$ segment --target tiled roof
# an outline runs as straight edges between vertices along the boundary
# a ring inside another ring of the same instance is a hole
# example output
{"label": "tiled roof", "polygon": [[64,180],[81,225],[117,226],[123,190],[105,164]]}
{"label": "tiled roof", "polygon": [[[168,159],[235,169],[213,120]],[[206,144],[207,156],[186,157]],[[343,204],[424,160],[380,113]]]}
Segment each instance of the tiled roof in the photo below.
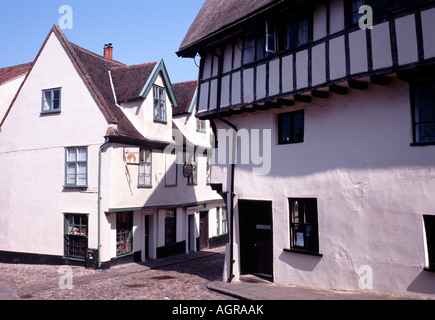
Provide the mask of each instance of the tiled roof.
{"label": "tiled roof", "polygon": [[33,64],[34,63],[27,63],[25,64],[18,65],[16,66],[8,67],[0,69],[0,85],[24,75],[28,73],[31,68]]}
{"label": "tiled roof", "polygon": [[154,62],[137,65],[127,66],[112,68],[111,71],[113,83],[116,90],[117,103],[120,103],[125,101],[137,99],[140,95],[140,94],[157,63],[158,62]]}
{"label": "tiled roof", "polygon": [[[156,66],[157,62],[148,63],[139,65],[128,66],[120,62],[106,58],[83,48],[68,41],[68,40],[58,26],[54,25],[46,39],[34,62],[24,65],[0,69],[0,82],[9,80],[19,75],[28,73],[36,62],[51,34],[54,33],[62,45],[106,119],[109,124],[117,124],[115,131],[112,126],[105,135],[112,138],[123,139],[137,143],[150,143],[161,144],[161,141],[152,141],[144,137],[132,124],[121,109],[117,104],[125,101],[140,98],[140,94]],[[190,105],[194,92],[192,83],[183,83],[178,86],[176,95],[176,99],[183,102],[183,111],[186,106]],[[14,103],[15,97],[0,124],[1,127]],[[17,97],[22,87],[22,85],[18,92]],[[183,92],[183,88],[188,91]],[[115,101],[114,91],[116,95]]]}
{"label": "tiled roof", "polygon": [[178,108],[173,108],[173,115],[178,115],[188,113],[193,98],[197,87],[197,81],[190,81],[186,82],[177,83],[173,84],[173,87],[179,106]]}
{"label": "tiled roof", "polygon": [[179,50],[181,51],[194,44],[206,37],[252,14],[268,5],[279,1],[273,0],[206,0],[206,1],[196,17],[182,42]]}

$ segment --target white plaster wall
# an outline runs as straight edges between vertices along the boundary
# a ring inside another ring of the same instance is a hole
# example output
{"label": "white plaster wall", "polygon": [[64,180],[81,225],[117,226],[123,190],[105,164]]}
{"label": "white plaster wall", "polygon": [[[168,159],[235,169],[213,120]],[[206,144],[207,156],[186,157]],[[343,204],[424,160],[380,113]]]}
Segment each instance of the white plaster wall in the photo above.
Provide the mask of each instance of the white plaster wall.
{"label": "white plaster wall", "polygon": [[344,36],[343,36],[330,40],[329,44],[330,70],[330,76],[331,80],[337,79],[346,76],[345,52],[345,45]]}
{"label": "white plaster wall", "polygon": [[[277,145],[277,115],[272,112],[263,112],[231,118],[238,128],[273,129],[272,156],[272,170],[268,176],[254,176],[250,165],[236,165],[236,204],[238,199],[273,200],[274,279],[277,284],[294,284],[340,290],[359,290],[359,267],[366,265],[371,266],[374,272],[373,291],[407,294],[434,293],[435,279],[422,269],[425,265],[425,252],[422,219],[422,214],[434,214],[435,201],[432,194],[435,187],[435,150],[432,146],[421,148],[411,148],[412,137],[409,89],[406,83],[395,80],[391,86],[372,86],[366,91],[351,90],[346,96],[336,96],[306,105],[298,104],[296,108],[305,107],[305,140],[303,144]],[[318,199],[319,236],[322,258],[284,252],[290,246],[288,201],[290,197],[310,197]],[[222,175],[221,179],[224,183],[228,177]],[[236,229],[238,219],[236,207]]]}
{"label": "white plaster wall", "polygon": [[321,45],[314,46],[312,50],[312,83],[314,86],[325,82],[326,80],[326,69],[325,48],[325,44],[319,44]]}
{"label": "white plaster wall", "polygon": [[426,59],[430,58],[435,57],[435,37],[433,37],[433,31],[435,27],[435,8],[432,9],[424,11],[421,13],[422,21],[422,27],[424,43],[424,49],[425,57]]}
{"label": "white plaster wall", "polygon": [[403,65],[408,63],[417,62],[418,60],[418,51],[415,20],[415,15],[409,15],[404,17],[396,19],[395,23],[397,40],[398,54],[399,64]]}
{"label": "white plaster wall", "polygon": [[287,55],[289,56],[284,56],[282,59],[282,88],[283,92],[291,92],[293,89],[293,55]]}
{"label": "white plaster wall", "polygon": [[[172,111],[171,102],[167,90],[165,90],[166,106],[166,122],[156,121],[154,119],[154,102],[153,91],[151,88],[146,98],[133,101],[125,102],[121,104],[121,109],[130,121],[145,138],[155,139],[165,141],[172,141]],[[166,88],[163,80],[160,74],[159,74],[154,84]]]}
{"label": "white plaster wall", "polygon": [[374,25],[372,31],[371,30],[372,42],[373,68],[378,69],[392,66],[391,46],[390,35],[389,23],[385,22],[380,24]]}
{"label": "white plaster wall", "polygon": [[345,20],[344,13],[345,13],[343,0],[332,0],[330,4],[330,17],[331,15],[330,24],[330,33],[333,34],[340,31],[344,29],[345,25]]}
{"label": "white plaster wall", "polygon": [[[104,141],[103,137],[107,127],[107,123],[71,62],[63,50],[56,37],[52,33],[45,46],[4,124],[0,134],[0,181],[8,181],[0,186],[0,225],[2,226],[0,236],[0,250],[63,256],[63,233],[64,213],[89,213],[89,247],[97,247],[97,193],[83,193],[76,189],[64,189],[65,161],[65,147],[76,146],[88,146],[88,186],[93,189],[98,186],[98,148]],[[41,89],[62,87],[61,114],[41,115]]]}
{"label": "white plaster wall", "polygon": [[16,78],[1,85],[0,86],[0,121],[1,121],[6,113],[9,106],[23,81],[25,77],[25,75]]}
{"label": "white plaster wall", "polygon": [[367,45],[367,39],[365,30],[360,30],[350,33],[349,36],[350,58],[351,56],[350,63],[351,63],[350,68],[351,74],[356,74],[362,72],[368,72]]}

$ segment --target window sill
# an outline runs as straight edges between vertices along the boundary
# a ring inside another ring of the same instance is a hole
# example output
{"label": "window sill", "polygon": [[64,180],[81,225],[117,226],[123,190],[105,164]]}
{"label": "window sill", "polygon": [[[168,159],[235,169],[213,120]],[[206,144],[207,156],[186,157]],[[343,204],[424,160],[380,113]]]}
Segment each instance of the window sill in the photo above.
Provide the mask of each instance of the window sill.
{"label": "window sill", "polygon": [[63,188],[66,189],[87,189],[88,187],[88,185],[64,185]]}
{"label": "window sill", "polygon": [[61,110],[54,110],[52,111],[42,111],[40,112],[40,116],[49,115],[53,115],[60,114],[61,112]]}
{"label": "window sill", "polygon": [[153,186],[151,185],[138,185],[137,188],[140,189],[152,189]]}
{"label": "window sill", "polygon": [[154,119],[153,121],[156,123],[168,124],[166,123],[168,123],[167,120]]}
{"label": "window sill", "polygon": [[435,145],[435,142],[422,142],[418,143],[411,143],[410,146],[413,147],[422,147],[426,146]]}
{"label": "window sill", "polygon": [[310,251],[299,249],[292,249],[284,248],[283,251],[291,253],[301,254],[314,256],[319,257],[323,257],[323,254],[318,253]]}

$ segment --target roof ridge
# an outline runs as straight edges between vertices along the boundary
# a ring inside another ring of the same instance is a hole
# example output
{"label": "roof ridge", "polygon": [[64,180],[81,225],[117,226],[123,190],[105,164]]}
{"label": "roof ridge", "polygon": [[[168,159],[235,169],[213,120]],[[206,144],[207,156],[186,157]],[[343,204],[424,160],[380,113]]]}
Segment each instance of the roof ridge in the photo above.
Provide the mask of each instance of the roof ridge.
{"label": "roof ridge", "polygon": [[18,68],[19,67],[30,66],[34,63],[32,62],[27,62],[29,63],[25,63],[11,66],[0,68],[0,71],[2,71],[6,69]]}
{"label": "roof ridge", "polygon": [[156,62],[151,62],[139,64],[131,65],[125,65],[117,67],[112,67],[111,70],[114,70],[126,68],[133,68],[146,66],[150,65],[154,65],[158,63],[158,61],[154,61]]}
{"label": "roof ridge", "polygon": [[174,85],[180,84],[191,83],[196,83],[199,81],[195,80],[187,80],[189,81],[185,81],[174,83],[172,84]]}
{"label": "roof ridge", "polygon": [[77,49],[82,51],[93,56],[97,58],[105,61],[111,63],[119,64],[120,66],[118,67],[123,67],[127,66],[123,63],[116,60],[110,59],[96,53],[82,47],[78,45],[67,40],[69,43],[71,45]]}

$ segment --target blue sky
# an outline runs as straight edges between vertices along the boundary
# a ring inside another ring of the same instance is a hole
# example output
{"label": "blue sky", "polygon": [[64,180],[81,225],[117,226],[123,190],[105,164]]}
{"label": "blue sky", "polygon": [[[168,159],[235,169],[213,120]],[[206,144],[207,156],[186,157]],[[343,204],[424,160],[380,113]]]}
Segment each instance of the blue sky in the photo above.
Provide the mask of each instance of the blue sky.
{"label": "blue sky", "polygon": [[163,57],[173,83],[197,79],[198,70],[193,59],[178,58],[175,54],[190,26],[205,0],[79,0],[0,0],[0,68],[33,61],[36,56],[53,24],[58,24],[64,13],[59,13],[59,9],[63,4],[72,7],[73,28],[63,30],[67,38],[72,42],[91,51],[102,54],[105,43],[113,43],[114,59],[129,65],[156,61]]}

